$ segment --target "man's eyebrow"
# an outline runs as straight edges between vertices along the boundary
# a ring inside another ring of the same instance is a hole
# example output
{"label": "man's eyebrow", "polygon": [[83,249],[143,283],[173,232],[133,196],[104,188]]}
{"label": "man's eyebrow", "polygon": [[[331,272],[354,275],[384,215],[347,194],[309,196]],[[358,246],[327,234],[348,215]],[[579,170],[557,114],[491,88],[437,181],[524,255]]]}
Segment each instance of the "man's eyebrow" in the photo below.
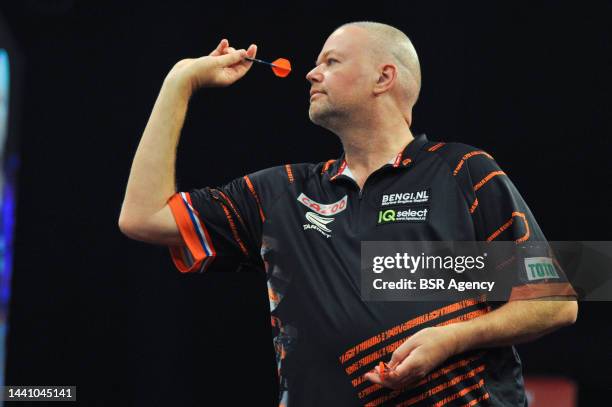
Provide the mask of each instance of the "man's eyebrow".
{"label": "man's eyebrow", "polygon": [[[332,49],[322,53],[324,54],[320,57],[323,59],[329,54],[331,53],[335,53],[340,56],[343,55],[334,49]],[[317,66],[319,64],[319,60],[317,59],[315,62],[315,66]]]}

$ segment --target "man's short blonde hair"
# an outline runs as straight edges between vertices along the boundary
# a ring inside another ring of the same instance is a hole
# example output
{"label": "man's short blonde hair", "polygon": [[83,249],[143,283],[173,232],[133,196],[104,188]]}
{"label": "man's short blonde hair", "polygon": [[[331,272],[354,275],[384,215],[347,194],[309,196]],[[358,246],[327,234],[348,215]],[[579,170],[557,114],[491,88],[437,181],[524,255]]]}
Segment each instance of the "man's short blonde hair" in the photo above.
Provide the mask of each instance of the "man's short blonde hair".
{"label": "man's short blonde hair", "polygon": [[391,58],[398,68],[398,80],[402,97],[402,104],[408,104],[410,110],[416,104],[421,88],[421,74],[420,65],[417,53],[410,39],[400,30],[390,25],[382,23],[367,21],[359,21],[345,24],[337,29],[347,26],[357,26],[366,30],[370,35],[372,42],[372,55],[375,62],[380,62],[387,58]]}

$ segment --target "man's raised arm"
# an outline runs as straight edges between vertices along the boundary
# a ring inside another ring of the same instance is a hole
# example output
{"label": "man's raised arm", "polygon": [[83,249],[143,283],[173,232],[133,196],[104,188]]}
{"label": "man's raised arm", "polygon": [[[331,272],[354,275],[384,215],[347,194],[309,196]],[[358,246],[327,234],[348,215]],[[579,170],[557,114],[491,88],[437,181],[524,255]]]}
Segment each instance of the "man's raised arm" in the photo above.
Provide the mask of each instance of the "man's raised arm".
{"label": "man's raised arm", "polygon": [[176,151],[189,100],[193,92],[202,87],[228,87],[247,73],[253,63],[243,57],[256,57],[256,45],[252,44],[248,50],[236,50],[229,46],[227,39],[223,39],[214,51],[207,56],[179,61],[166,76],[139,144],[132,164],[125,195],[119,219],[119,227],[124,234],[133,239],[163,245],[176,246],[184,244],[167,202],[176,192],[175,179],[175,169]]}

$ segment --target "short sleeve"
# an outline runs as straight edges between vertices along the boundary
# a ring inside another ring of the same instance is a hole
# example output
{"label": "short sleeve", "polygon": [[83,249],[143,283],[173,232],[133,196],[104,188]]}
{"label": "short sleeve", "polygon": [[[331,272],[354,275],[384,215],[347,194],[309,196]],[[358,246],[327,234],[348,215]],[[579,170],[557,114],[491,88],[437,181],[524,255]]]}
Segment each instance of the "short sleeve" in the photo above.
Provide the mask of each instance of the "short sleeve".
{"label": "short sleeve", "polygon": [[213,261],[220,262],[235,263],[258,259],[262,225],[265,219],[262,206],[252,176],[247,175],[236,179],[223,186],[215,188],[208,187],[177,193],[170,198],[168,203],[185,245],[169,248],[174,263],[180,272],[202,272],[208,269]]}
{"label": "short sleeve", "polygon": [[544,234],[527,204],[509,177],[488,153],[480,151],[480,154],[473,154],[465,161],[472,189],[470,196],[472,200],[468,204],[479,240],[489,242],[514,242],[513,254],[498,271],[507,274],[502,277],[510,287],[509,300],[531,299],[555,296],[576,296],[560,266],[554,257]]}

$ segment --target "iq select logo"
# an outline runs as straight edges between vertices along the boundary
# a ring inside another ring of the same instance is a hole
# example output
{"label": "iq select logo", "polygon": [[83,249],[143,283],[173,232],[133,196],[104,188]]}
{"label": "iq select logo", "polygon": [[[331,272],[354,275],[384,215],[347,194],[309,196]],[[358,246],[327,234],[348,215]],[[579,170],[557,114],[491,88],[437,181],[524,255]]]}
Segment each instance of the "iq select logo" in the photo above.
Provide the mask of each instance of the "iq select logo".
{"label": "iq select logo", "polygon": [[401,208],[380,209],[378,213],[377,225],[381,225],[402,222],[422,222],[426,221],[428,215],[429,209],[428,207],[407,207]]}

